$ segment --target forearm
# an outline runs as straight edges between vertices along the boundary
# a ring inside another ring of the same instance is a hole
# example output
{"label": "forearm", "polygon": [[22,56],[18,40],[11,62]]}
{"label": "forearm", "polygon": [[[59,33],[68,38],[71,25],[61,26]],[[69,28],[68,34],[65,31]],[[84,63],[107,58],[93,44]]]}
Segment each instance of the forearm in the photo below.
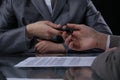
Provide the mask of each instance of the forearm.
{"label": "forearm", "polygon": [[27,43],[28,43],[26,39],[26,36],[25,27],[21,27],[21,28],[16,29],[4,32],[5,33],[0,33],[0,44],[1,42],[0,47],[0,52],[3,53],[7,53],[5,54],[9,53],[12,53],[26,51],[28,48]]}

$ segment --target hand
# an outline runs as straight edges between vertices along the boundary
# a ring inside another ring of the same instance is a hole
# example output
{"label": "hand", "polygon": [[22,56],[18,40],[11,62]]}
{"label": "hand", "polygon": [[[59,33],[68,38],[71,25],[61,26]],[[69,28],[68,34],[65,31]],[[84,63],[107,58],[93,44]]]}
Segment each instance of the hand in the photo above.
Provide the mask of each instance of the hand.
{"label": "hand", "polygon": [[26,29],[28,37],[31,37],[35,36],[40,38],[41,39],[51,39],[52,36],[59,36],[57,35],[61,36],[62,32],[56,29],[60,27],[61,26],[56,26],[58,25],[48,21],[40,21],[38,22],[27,25]]}
{"label": "hand", "polygon": [[65,49],[63,45],[61,44],[51,42],[49,41],[41,40],[35,45],[35,49],[38,53],[43,54],[54,54],[61,53],[65,53]]}
{"label": "hand", "polygon": [[70,35],[65,32],[64,31],[62,35],[65,41],[65,44],[70,48],[74,50],[81,51],[82,50],[86,50],[94,48],[98,48],[105,49],[106,47],[107,35],[105,34],[101,34],[103,33],[98,32],[95,30],[85,25],[80,25],[72,24],[68,24],[67,27],[70,28],[75,29],[75,31],[72,31],[74,32]]}

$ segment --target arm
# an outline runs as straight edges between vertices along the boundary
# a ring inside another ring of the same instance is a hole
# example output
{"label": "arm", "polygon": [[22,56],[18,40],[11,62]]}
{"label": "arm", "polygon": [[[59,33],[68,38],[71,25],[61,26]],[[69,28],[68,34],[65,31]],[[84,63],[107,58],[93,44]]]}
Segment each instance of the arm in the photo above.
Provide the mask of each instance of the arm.
{"label": "arm", "polygon": [[[0,8],[0,52],[3,53],[7,53],[5,54],[12,53],[13,53],[25,51],[29,48],[27,46],[26,35],[25,30],[25,26],[21,27],[18,27],[18,26],[17,22],[16,17],[12,8],[12,1],[10,0],[5,0],[3,4]],[[3,55],[2,53],[1,55]]]}
{"label": "arm", "polygon": [[[85,6],[86,8],[86,10],[84,18],[85,20],[84,19],[84,24],[95,29],[97,31],[102,32],[100,33],[110,34],[111,36],[112,33],[109,27],[106,23],[99,11],[97,11],[97,10],[93,4],[91,0],[84,0],[87,6]],[[93,52],[91,53],[96,52],[103,52],[104,50],[95,49],[91,49],[87,51],[86,50],[81,53],[86,53],[87,52],[88,53]],[[77,52],[73,50],[72,50],[65,46],[65,47],[69,49],[67,49],[68,51],[68,52],[72,53],[70,52],[76,53],[80,53],[82,52]]]}
{"label": "arm", "polygon": [[[71,34],[67,34],[66,32],[62,33],[64,34],[62,35],[65,41],[65,44],[70,48],[74,50],[80,51],[82,50],[86,50],[94,48],[98,48],[101,49],[106,50],[107,47],[108,35],[97,31],[96,30],[85,25],[68,24],[67,24],[67,27],[70,28],[74,29],[74,32]],[[110,35],[110,44],[109,48],[119,47],[120,45],[120,36]]]}
{"label": "arm", "polygon": [[93,78],[95,78],[97,74],[97,77],[101,78],[103,80],[120,80],[119,73],[120,75],[120,48],[117,48],[111,51],[108,51],[99,55],[94,61],[92,65],[92,69],[94,73],[93,76]]}
{"label": "arm", "polygon": [[64,54],[65,52],[65,50],[62,44],[60,43],[55,43],[50,41],[40,40],[39,40],[37,44],[35,46],[35,50],[36,50],[38,54]]}
{"label": "arm", "polygon": [[[16,15],[18,15],[14,13],[14,10],[12,5],[15,3],[11,1],[13,0],[5,0],[4,4],[1,8],[0,17],[1,17],[0,24],[0,40],[1,44],[0,47],[0,51],[3,53],[13,53],[24,52],[28,50],[29,50],[28,44],[30,44],[28,39],[29,38],[31,39],[35,37],[42,39],[47,39],[47,40],[51,39],[52,36],[59,35],[59,36],[61,35],[61,31],[56,30],[55,28],[57,28],[57,25],[52,23],[48,21],[40,21],[30,24],[29,24],[25,26],[21,26],[18,24],[16,24],[20,22],[17,22]],[[33,43],[32,41],[31,43]]]}
{"label": "arm", "polygon": [[85,25],[80,25],[72,24],[68,24],[67,27],[70,28],[74,29],[74,32],[70,35],[65,32],[62,34],[64,35],[62,35],[65,41],[65,44],[70,48],[77,51],[88,50],[93,48],[97,48],[105,50],[106,49],[107,37],[109,35],[101,33],[97,31],[92,28],[89,27]]}
{"label": "arm", "polygon": [[[37,51],[37,53],[39,53],[39,54],[64,54],[65,53],[65,48],[64,47],[63,44],[61,44],[61,41],[63,41],[61,40],[61,37],[55,37],[53,36],[53,39],[50,40],[49,42],[48,40],[38,40],[38,43],[36,44],[34,48],[35,48],[35,50]],[[59,41],[57,42],[55,40],[52,40],[55,39]],[[62,27],[58,25],[58,27]],[[52,25],[51,25],[52,26]],[[57,39],[56,38],[57,38]],[[54,41],[55,41],[55,42]],[[59,42],[60,41],[60,42]]]}
{"label": "arm", "polygon": [[109,27],[106,23],[99,11],[98,12],[91,0],[87,0],[87,6],[86,13],[86,17],[85,22],[86,20],[86,25],[87,25],[94,28],[96,30],[100,32],[108,34],[112,34],[112,33]]}

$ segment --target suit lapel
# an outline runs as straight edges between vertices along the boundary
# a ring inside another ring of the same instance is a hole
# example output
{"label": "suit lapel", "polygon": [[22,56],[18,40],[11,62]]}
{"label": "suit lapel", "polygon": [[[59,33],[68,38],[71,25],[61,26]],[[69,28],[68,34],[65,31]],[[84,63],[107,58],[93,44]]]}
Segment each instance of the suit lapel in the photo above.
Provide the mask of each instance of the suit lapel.
{"label": "suit lapel", "polygon": [[54,10],[53,11],[53,15],[52,16],[53,20],[57,18],[62,9],[63,9],[66,2],[66,0],[57,0],[55,6]]}
{"label": "suit lapel", "polygon": [[46,5],[45,4],[44,0],[32,0],[33,5],[35,6],[38,11],[43,17],[44,19],[52,21],[51,20],[51,16],[49,11]]}
{"label": "suit lapel", "polygon": [[[69,15],[71,19],[72,18],[74,14],[75,15],[77,11],[79,5],[81,5],[79,2],[79,0],[73,0],[75,1],[71,0],[70,0],[69,4],[70,6],[69,5],[70,9]],[[80,13],[80,15],[81,15],[81,14]]]}

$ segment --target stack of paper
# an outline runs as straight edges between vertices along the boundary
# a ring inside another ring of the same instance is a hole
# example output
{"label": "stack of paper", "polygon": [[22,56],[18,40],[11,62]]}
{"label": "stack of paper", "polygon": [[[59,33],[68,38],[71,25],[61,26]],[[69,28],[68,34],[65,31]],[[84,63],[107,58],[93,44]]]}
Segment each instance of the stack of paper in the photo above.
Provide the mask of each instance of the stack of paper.
{"label": "stack of paper", "polygon": [[22,61],[16,65],[14,66],[17,67],[87,67],[91,66],[92,63],[96,57],[30,57]]}

